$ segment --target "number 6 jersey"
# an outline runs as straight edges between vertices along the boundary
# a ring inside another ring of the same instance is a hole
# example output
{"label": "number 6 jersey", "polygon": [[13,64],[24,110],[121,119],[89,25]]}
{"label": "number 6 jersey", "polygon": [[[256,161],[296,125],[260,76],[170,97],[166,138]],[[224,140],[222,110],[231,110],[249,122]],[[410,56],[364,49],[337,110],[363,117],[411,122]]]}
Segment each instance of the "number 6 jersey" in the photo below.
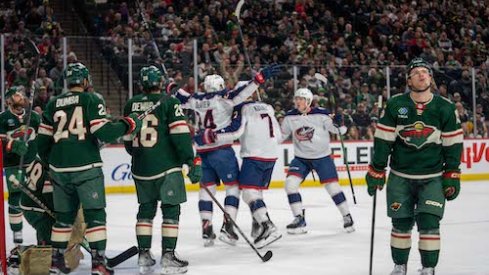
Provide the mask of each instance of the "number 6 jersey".
{"label": "number 6 jersey", "polygon": [[151,180],[160,178],[170,172],[177,170],[181,170],[182,164],[192,162],[194,155],[190,131],[186,121],[186,118],[181,107],[179,100],[174,97],[155,93],[136,95],[126,103],[124,110],[124,114],[136,113],[140,114],[158,102],[161,97],[165,97],[161,105],[143,119],[141,131],[132,139],[127,136],[124,137],[126,150],[132,155],[132,171],[134,179],[143,180]]}

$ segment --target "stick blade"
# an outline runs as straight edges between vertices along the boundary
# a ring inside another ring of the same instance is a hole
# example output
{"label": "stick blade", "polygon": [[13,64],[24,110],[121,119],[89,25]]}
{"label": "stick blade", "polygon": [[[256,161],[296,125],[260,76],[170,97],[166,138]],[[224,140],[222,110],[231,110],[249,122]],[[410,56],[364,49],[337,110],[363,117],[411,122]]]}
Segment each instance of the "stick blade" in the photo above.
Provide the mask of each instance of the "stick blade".
{"label": "stick blade", "polygon": [[265,262],[269,261],[272,257],[273,255],[272,250],[271,252],[270,250],[266,252],[264,256],[261,257],[262,261]]}
{"label": "stick blade", "polygon": [[107,265],[110,267],[114,267],[125,261],[134,256],[137,254],[138,254],[138,248],[135,246],[130,247],[130,248],[113,258],[107,258]]}

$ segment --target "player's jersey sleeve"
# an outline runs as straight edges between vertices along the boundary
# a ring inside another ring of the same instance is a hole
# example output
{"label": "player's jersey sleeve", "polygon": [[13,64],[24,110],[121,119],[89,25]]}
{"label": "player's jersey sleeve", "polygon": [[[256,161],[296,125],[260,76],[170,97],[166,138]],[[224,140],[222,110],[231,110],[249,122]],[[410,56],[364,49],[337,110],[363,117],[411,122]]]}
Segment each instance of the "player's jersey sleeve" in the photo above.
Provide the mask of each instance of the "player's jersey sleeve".
{"label": "player's jersey sleeve", "polygon": [[175,94],[175,97],[179,100],[182,107],[182,108],[189,109],[193,109],[195,108],[194,104],[195,100],[190,93],[181,88],[180,89],[179,88]]}
{"label": "player's jersey sleeve", "polygon": [[393,114],[394,107],[393,109],[394,102],[390,99],[387,103],[384,114],[380,119],[377,125],[374,137],[374,151],[371,164],[378,169],[384,169],[388,164],[388,158],[391,152],[392,146],[396,139],[396,122],[395,117]]}
{"label": "player's jersey sleeve", "polygon": [[52,145],[54,141],[53,138],[53,129],[52,110],[54,102],[52,99],[47,105],[42,115],[41,122],[39,126],[37,140],[37,148],[38,154],[42,162],[47,164]]}
{"label": "player's jersey sleeve", "polygon": [[461,155],[463,148],[463,131],[461,127],[460,119],[456,110],[454,104],[450,104],[445,110],[443,117],[445,119],[442,124],[441,132],[442,146],[442,152],[444,159],[444,170],[449,171],[458,170],[460,165],[461,159]]}
{"label": "player's jersey sleeve", "polygon": [[168,125],[170,137],[172,143],[175,147],[180,159],[182,163],[188,163],[192,161],[194,157],[194,153],[192,145],[192,139],[190,135],[190,130],[188,125],[179,100],[174,97],[170,97],[167,102],[167,108],[166,108],[168,120]]}
{"label": "player's jersey sleeve", "polygon": [[245,129],[247,121],[247,117],[246,108],[241,104],[234,108],[232,117],[232,121],[229,126],[219,130],[216,132],[217,136],[217,140],[225,142],[231,142],[238,139],[243,133]]}
{"label": "player's jersey sleeve", "polygon": [[229,90],[225,96],[225,98],[226,98],[232,101],[232,103],[234,106],[238,105],[242,103],[253,94],[258,87],[258,85],[254,81],[250,80],[247,84],[238,88],[236,88],[230,91]]}
{"label": "player's jersey sleeve", "polygon": [[110,142],[122,136],[127,132],[128,128],[127,124],[121,121],[112,122],[107,118],[106,111],[105,103],[101,95],[91,93],[89,99],[87,109],[87,117],[89,125],[89,131],[93,134],[100,140],[103,142]]}
{"label": "player's jersey sleeve", "polygon": [[288,139],[290,136],[292,132],[292,127],[290,123],[290,117],[289,119],[286,115],[281,126],[281,138],[279,141],[280,143]]}

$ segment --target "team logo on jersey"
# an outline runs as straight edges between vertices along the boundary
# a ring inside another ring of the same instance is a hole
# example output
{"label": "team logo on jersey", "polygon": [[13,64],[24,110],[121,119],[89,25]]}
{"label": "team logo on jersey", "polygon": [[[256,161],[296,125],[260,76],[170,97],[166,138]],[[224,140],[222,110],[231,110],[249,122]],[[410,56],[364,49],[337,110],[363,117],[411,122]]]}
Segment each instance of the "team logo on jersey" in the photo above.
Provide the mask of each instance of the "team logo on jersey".
{"label": "team logo on jersey", "polygon": [[406,144],[414,146],[419,149],[426,144],[429,138],[435,131],[435,127],[427,125],[420,121],[413,124],[405,126],[402,130],[399,131],[399,136]]}
{"label": "team logo on jersey", "polygon": [[395,203],[392,203],[390,207],[393,211],[397,211],[401,208],[402,204],[397,202],[393,202]]}
{"label": "team logo on jersey", "polygon": [[309,141],[313,139],[315,129],[311,127],[307,126],[303,126],[295,131],[295,136],[298,141]]}
{"label": "team logo on jersey", "polygon": [[[15,140],[22,139],[23,139],[26,132],[24,129],[25,129],[25,125],[7,133],[8,136],[12,139],[17,139]],[[29,141],[35,139],[35,132],[34,128],[30,127],[27,129],[28,139]]]}
{"label": "team logo on jersey", "polygon": [[7,120],[8,126],[14,126],[15,125],[15,121],[13,119],[9,119]]}
{"label": "team logo on jersey", "polygon": [[401,118],[408,118],[407,113],[408,115],[408,109],[406,107],[402,107],[398,109],[398,117]]}

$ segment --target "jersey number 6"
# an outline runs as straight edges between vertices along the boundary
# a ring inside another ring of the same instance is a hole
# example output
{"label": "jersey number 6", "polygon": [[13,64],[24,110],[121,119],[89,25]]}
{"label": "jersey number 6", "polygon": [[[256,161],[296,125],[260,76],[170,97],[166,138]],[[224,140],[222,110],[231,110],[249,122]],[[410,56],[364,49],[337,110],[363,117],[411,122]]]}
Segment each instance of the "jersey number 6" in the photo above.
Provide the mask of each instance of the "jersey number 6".
{"label": "jersey number 6", "polygon": [[158,125],[158,118],[153,114],[148,114],[142,121],[142,126],[141,130],[137,136],[133,139],[133,147],[139,147],[140,145],[143,147],[153,147],[156,143],[158,139],[158,133],[156,129]]}

